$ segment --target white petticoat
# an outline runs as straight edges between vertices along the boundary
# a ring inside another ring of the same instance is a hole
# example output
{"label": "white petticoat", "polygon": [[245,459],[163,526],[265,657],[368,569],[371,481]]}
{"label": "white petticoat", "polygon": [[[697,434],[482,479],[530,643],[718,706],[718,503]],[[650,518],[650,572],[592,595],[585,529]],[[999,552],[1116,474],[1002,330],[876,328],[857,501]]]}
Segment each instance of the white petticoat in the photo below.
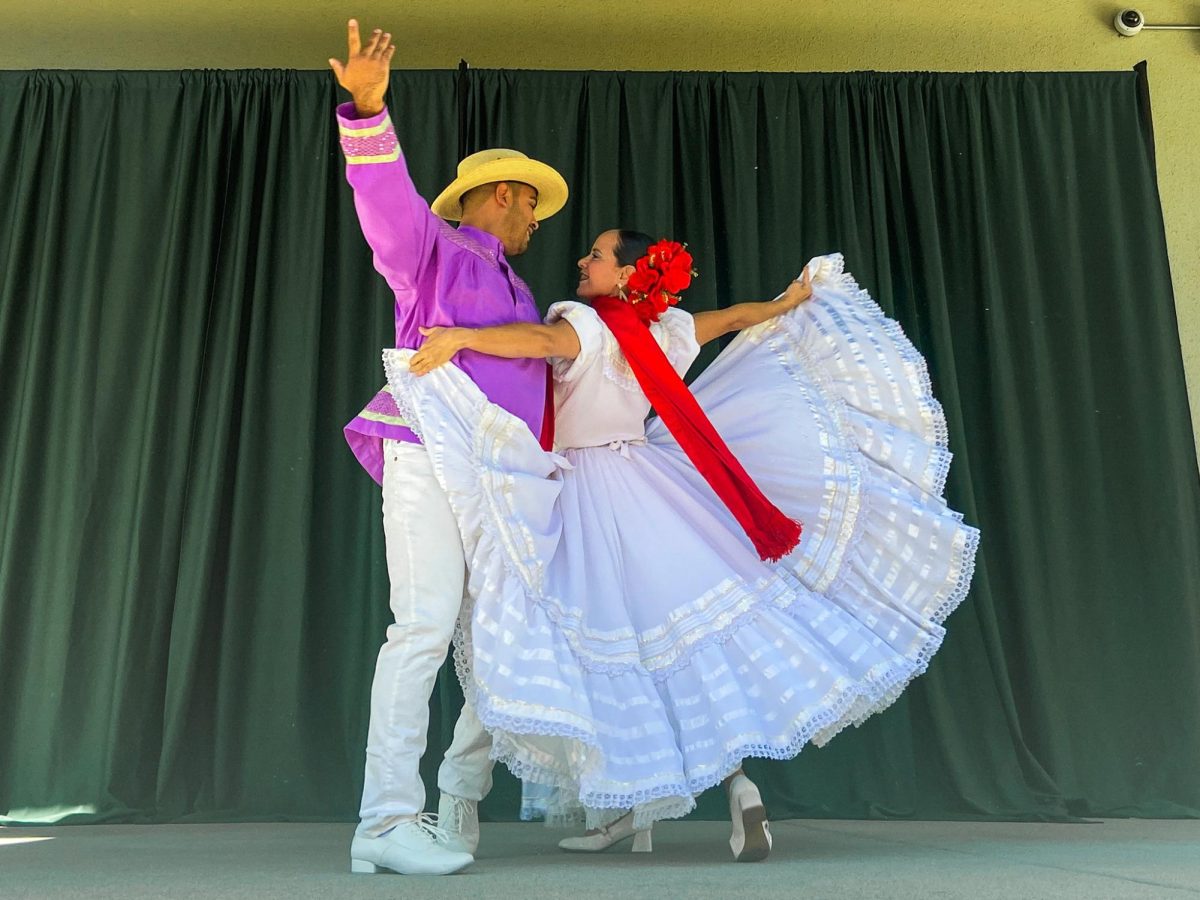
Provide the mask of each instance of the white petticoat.
{"label": "white petticoat", "polygon": [[696,794],[720,782],[748,756],[785,759],[888,706],[925,667],[945,636],[940,622],[965,598],[979,537],[941,498],[950,459],[945,422],[920,353],[846,272],[838,255],[813,259],[814,297],[793,312],[741,333],[691,387],[712,423],[768,498],[805,527],[799,548],[778,564],[762,563],[742,530],[657,419],[646,428],[647,440],[545,453],[523,422],[489,401],[460,370],[449,364],[420,379],[409,373],[407,349],[383,352],[390,389],[427,447],[460,526],[469,569],[468,597],[456,636],[455,661],[464,691],[494,739],[493,755],[523,778],[555,786],[599,823],[634,807],[636,827],[689,812]]}

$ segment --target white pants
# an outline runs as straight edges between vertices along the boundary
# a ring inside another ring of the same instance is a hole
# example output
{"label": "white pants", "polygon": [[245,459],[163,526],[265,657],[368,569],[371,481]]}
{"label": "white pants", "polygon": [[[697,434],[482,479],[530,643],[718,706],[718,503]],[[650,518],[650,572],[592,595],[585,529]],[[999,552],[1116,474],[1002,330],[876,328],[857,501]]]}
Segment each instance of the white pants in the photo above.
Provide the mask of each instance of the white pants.
{"label": "white pants", "polygon": [[[425,791],[417,767],[426,747],[429,701],[437,672],[444,662],[464,595],[465,563],[459,530],[423,445],[388,440],[384,442],[383,511],[387,563],[390,581],[390,607],[395,620],[378,655],[372,690],[364,785],[358,832],[374,836],[425,810]],[[481,800],[491,788],[493,761],[488,757],[492,740],[468,705],[459,717],[452,742],[438,771],[439,790],[472,800]]]}

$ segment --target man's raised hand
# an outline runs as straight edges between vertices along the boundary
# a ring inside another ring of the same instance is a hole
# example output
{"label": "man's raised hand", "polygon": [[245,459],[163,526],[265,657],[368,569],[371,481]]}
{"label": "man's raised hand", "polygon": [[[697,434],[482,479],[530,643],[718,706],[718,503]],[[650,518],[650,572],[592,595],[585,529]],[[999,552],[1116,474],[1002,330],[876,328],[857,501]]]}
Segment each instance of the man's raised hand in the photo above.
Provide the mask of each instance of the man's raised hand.
{"label": "man's raised hand", "polygon": [[357,20],[351,19],[348,23],[348,58],[345,63],[333,58],[329,59],[329,63],[340,85],[350,93],[359,115],[365,117],[377,114],[384,109],[384,100],[389,78],[389,65],[396,47],[391,41],[391,35],[375,28],[364,44],[361,39]]}

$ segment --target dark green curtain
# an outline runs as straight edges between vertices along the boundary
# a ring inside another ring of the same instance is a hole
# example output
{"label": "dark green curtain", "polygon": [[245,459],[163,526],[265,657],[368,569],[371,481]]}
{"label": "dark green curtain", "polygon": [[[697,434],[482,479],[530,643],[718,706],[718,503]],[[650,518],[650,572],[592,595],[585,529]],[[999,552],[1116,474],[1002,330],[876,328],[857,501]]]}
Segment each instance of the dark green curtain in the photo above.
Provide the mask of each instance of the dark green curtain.
{"label": "dark green curtain", "polygon": [[[702,274],[687,301],[694,309],[773,295],[813,255],[834,250],[926,353],[957,452],[949,499],[985,532],[971,598],[948,620],[949,638],[931,668],[890,711],[791,762],[753,765],[774,816],[1047,817],[1200,814],[1200,490],[1143,95],[1136,73],[751,75],[474,71],[394,73],[390,104],[417,186],[430,197],[450,178],[460,147],[514,146],[559,166],[573,188],[572,203],[543,227],[519,267],[544,305],[569,293],[573,262],[603,227],[631,226],[689,241]],[[370,672],[388,618],[378,491],[344,447],[339,429],[381,382],[378,349],[390,343],[390,297],[358,232],[331,116],[337,92],[324,72],[0,73],[0,810],[6,822],[216,819],[353,819],[358,805]],[[434,698],[428,773],[448,740],[460,694],[445,672]],[[484,806],[485,817],[515,818],[520,786],[504,777]],[[703,799],[699,815],[725,815],[716,794]]]}

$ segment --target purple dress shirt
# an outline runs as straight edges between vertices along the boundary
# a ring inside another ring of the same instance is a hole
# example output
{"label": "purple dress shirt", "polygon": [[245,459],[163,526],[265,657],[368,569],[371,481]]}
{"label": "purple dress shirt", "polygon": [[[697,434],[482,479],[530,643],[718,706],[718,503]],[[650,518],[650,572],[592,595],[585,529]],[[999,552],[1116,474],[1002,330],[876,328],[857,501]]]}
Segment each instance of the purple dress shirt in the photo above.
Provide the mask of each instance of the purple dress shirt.
{"label": "purple dress shirt", "polygon": [[[480,327],[518,322],[542,321],[529,288],[509,267],[501,240],[491,234],[465,225],[456,230],[434,215],[411,181],[387,110],[368,118],[357,118],[352,102],[337,107],[340,137],[360,224],[374,255],[374,264],[395,294],[395,347],[416,349],[423,341],[417,327],[448,326]],[[503,359],[464,349],[453,360],[492,401],[525,421],[535,435],[541,435],[547,388],[547,364],[542,359]],[[345,427],[346,439],[359,461],[378,483],[382,483],[383,466],[382,443],[385,438],[417,442],[386,387]]]}

